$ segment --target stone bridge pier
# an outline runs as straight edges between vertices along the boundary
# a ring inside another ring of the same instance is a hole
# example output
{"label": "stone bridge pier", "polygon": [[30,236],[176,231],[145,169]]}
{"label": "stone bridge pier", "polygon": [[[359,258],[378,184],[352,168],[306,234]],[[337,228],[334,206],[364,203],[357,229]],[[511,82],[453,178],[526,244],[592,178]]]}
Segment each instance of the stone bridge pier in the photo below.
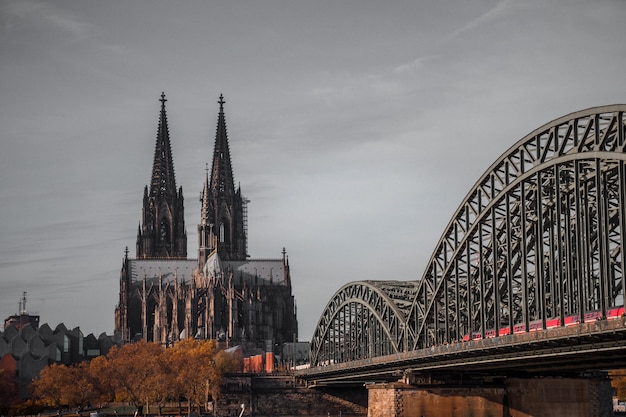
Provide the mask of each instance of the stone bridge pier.
{"label": "stone bridge pier", "polygon": [[591,375],[580,377],[541,377],[529,378],[509,377],[475,380],[469,382],[457,381],[437,381],[405,377],[401,382],[368,384],[368,417],[608,417],[612,416],[612,391],[609,379],[604,375]]}

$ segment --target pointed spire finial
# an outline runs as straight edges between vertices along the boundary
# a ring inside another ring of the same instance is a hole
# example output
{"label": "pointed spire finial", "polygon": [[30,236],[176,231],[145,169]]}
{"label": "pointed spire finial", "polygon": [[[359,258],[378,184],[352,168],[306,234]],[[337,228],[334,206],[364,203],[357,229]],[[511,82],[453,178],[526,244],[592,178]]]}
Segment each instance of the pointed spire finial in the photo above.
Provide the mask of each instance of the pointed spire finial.
{"label": "pointed spire finial", "polygon": [[165,93],[163,92],[162,91],[161,99],[158,100],[161,101],[162,105],[162,107],[164,107],[167,100],[165,97]]}
{"label": "pointed spire finial", "polygon": [[223,100],[223,96],[221,93],[220,96],[218,103],[220,104],[220,112],[223,112],[223,105],[225,102],[224,98]]}

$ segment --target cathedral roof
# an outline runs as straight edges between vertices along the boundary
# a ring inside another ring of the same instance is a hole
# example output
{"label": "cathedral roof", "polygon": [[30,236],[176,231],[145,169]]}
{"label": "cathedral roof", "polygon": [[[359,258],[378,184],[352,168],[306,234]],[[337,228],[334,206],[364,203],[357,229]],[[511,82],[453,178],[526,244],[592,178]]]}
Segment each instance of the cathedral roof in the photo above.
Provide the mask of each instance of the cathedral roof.
{"label": "cathedral roof", "polygon": [[[237,277],[242,276],[248,278],[257,278],[279,284],[285,280],[283,259],[252,259],[236,261],[225,261],[220,259],[217,253],[213,253],[205,263],[204,271],[207,276],[221,273],[231,267]],[[198,266],[196,259],[181,260],[169,259],[129,259],[131,282],[139,283],[145,278],[149,281],[156,281],[161,277],[164,283],[174,282],[176,276],[179,282],[189,282],[193,272]]]}
{"label": "cathedral roof", "polygon": [[174,282],[175,278],[180,282],[190,282],[193,270],[197,267],[197,259],[180,260],[158,259],[130,259],[129,264],[130,268],[131,282],[141,282],[145,277],[148,281],[153,280],[157,280],[162,276],[163,283]]}
{"label": "cathedral roof", "polygon": [[203,269],[205,276],[218,276],[222,271],[226,271],[232,268],[235,277],[252,281],[255,277],[275,284],[282,284],[285,280],[285,271],[282,259],[252,259],[235,261],[229,260],[222,260],[217,253],[215,250],[209,257]]}
{"label": "cathedral roof", "polygon": [[257,277],[264,280],[279,284],[285,281],[285,276],[284,267],[282,259],[247,259],[249,260],[235,261],[227,261],[223,262],[223,266],[231,265],[236,275],[238,273],[251,278]]}

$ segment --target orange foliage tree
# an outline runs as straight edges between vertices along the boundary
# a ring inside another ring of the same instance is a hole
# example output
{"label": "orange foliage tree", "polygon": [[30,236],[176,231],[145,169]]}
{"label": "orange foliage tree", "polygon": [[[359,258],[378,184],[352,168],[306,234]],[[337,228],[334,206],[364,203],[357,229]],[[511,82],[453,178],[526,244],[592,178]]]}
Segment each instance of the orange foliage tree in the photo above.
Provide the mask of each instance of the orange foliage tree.
{"label": "orange foliage tree", "polygon": [[14,372],[4,369],[0,367],[0,415],[6,415],[11,407],[19,402],[17,383]]}
{"label": "orange foliage tree", "polygon": [[215,340],[199,341],[192,339],[186,339],[177,343],[173,348],[168,350],[170,367],[174,372],[174,385],[178,389],[178,393],[188,400],[189,414],[195,405],[199,407],[211,398],[217,398],[220,393],[222,374],[221,370],[217,368],[214,359],[217,352]]}
{"label": "orange foliage tree", "polygon": [[93,401],[98,396],[92,379],[89,372],[89,365],[86,361],[72,366],[53,364],[43,369],[40,373],[39,377],[34,380],[31,388],[34,396],[42,401],[45,405],[58,408],[65,406],[82,408]]}
{"label": "orange foliage tree", "polygon": [[66,365],[60,364],[51,364],[42,370],[37,378],[32,383],[31,388],[33,395],[45,405],[59,409],[70,404],[67,395],[67,387],[73,383],[70,369]]}
{"label": "orange foliage tree", "polygon": [[98,356],[89,361],[89,371],[96,396],[93,400],[96,403],[104,403],[116,400],[115,399],[116,386],[115,386],[108,377],[108,367],[109,363],[106,356]]}
{"label": "orange foliage tree", "polygon": [[115,388],[116,399],[120,401],[129,401],[141,411],[144,405],[150,400],[152,386],[149,380],[161,371],[160,366],[160,358],[163,353],[163,348],[156,343],[138,342],[124,345],[120,348],[113,347],[106,356],[105,360],[98,363],[101,372],[99,377],[101,385],[108,385]]}
{"label": "orange foliage tree", "polygon": [[85,361],[69,367],[68,370],[70,382],[64,389],[64,397],[68,405],[72,406],[76,406],[82,409],[98,397],[95,385],[90,373],[90,366],[88,362]]}
{"label": "orange foliage tree", "polygon": [[220,394],[223,373],[241,371],[241,361],[222,351],[217,351],[215,341],[199,341],[192,339],[186,339],[177,343],[173,348],[165,349],[156,343],[140,342],[124,345],[120,348],[113,347],[106,356],[99,356],[90,361],[69,367],[55,364],[45,367],[33,384],[33,391],[46,405],[58,408],[62,406],[76,406],[81,407],[87,404],[117,400],[132,403],[142,414],[144,406],[157,405],[161,415],[162,407],[167,401],[187,399],[190,413],[195,406],[205,405],[210,399],[216,399]]}
{"label": "orange foliage tree", "polygon": [[162,415],[162,408],[165,404],[168,401],[175,398],[175,394],[176,392],[173,385],[175,378],[175,374],[170,365],[171,365],[168,360],[167,349],[159,355],[153,358],[154,362],[153,363],[157,367],[156,371],[147,377],[145,381],[146,387],[146,405],[151,404],[159,406],[159,415]]}
{"label": "orange foliage tree", "polygon": [[223,350],[220,350],[215,356],[214,360],[216,368],[222,373],[232,373],[241,372],[243,369],[243,362],[240,354],[238,357],[234,354],[230,354]]}

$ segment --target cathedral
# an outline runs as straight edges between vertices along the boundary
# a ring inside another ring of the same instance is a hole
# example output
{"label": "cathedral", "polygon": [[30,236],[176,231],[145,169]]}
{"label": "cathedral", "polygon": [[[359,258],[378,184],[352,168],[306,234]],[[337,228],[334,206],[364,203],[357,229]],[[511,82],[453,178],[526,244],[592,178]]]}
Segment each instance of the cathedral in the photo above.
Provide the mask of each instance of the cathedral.
{"label": "cathedral", "polygon": [[198,248],[197,259],[187,258],[187,238],[184,217],[184,201],[182,187],[177,188],[165,104],[167,100],[162,93],[159,119],[150,185],[144,188],[141,220],[137,231],[136,258],[131,258],[127,247],[120,274],[119,304],[115,308],[115,333],[125,342],[140,340],[157,342],[168,347],[184,338],[215,339],[228,347],[243,344],[268,351],[275,350],[284,343],[297,341],[298,328],[288,259],[284,247],[280,258],[273,259],[251,259],[247,252],[247,199],[242,195],[241,186],[235,187],[224,112],[224,98],[220,96],[216,132],[210,172],[207,167],[201,197],[201,209],[198,227]]}

